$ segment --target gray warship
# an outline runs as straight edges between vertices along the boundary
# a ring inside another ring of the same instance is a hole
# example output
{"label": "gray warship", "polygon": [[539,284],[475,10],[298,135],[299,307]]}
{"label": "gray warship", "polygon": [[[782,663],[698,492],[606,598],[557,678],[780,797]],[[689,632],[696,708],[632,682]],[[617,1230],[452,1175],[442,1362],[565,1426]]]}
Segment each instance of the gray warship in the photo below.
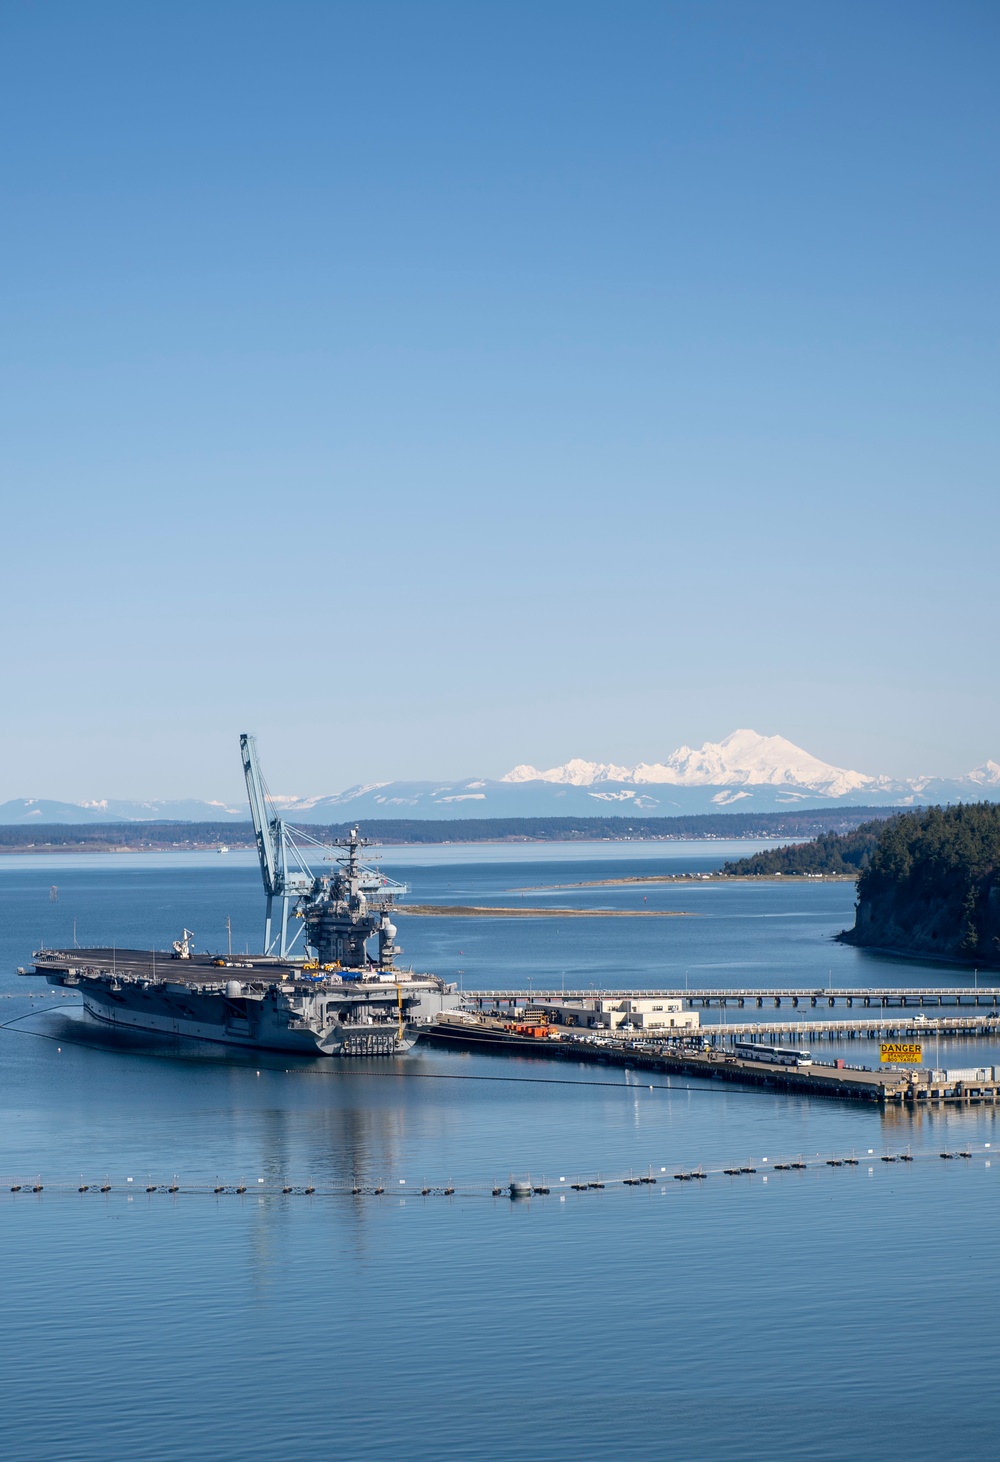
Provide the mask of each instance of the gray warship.
{"label": "gray warship", "polygon": [[[266,899],[263,953],[245,956],[197,954],[193,947],[194,934],[186,928],[169,951],[102,948],[36,951],[32,968],[18,971],[79,992],[86,1010],[93,1018],[121,1031],[145,1031],[229,1045],[340,1057],[389,1057],[407,1051],[438,1015],[461,1004],[456,987],[435,976],[399,969],[393,908],[407,890],[360,856],[367,843],[355,826],[347,838],[325,845],[302,829],[293,828],[278,815],[262,777],[252,736],[241,736],[241,749]],[[332,870],[317,875],[308,865],[313,849],[334,851]]]}

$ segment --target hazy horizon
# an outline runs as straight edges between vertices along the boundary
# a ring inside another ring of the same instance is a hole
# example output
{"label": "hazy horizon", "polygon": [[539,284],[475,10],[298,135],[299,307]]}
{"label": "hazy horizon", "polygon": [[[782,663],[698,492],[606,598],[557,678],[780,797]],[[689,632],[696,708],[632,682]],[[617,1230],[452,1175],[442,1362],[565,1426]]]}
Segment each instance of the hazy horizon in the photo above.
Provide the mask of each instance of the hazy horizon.
{"label": "hazy horizon", "polygon": [[[269,776],[272,792],[279,800],[319,798],[339,794],[349,790],[354,786],[378,786],[398,782],[425,783],[432,786],[437,780],[457,784],[481,774],[474,772],[439,778],[400,778],[384,777],[367,784],[352,784],[342,787],[325,786],[293,787],[271,775],[272,769],[265,768],[265,774]],[[141,794],[126,798],[112,790],[93,797],[58,797],[48,791],[5,794],[0,783],[0,804],[23,797],[40,800],[64,801],[84,805],[102,801],[143,801],[196,800],[193,793],[167,794],[148,789]],[[245,800],[245,791],[241,776],[235,773],[232,779],[233,785],[227,794],[217,790],[211,797],[203,800],[231,804],[242,804]],[[649,792],[667,794],[673,786],[699,785],[695,783],[677,783],[646,779]],[[862,768],[842,768],[846,772],[858,772],[870,776],[886,776],[892,781],[904,785],[905,779],[899,778],[890,773],[870,773]],[[506,781],[508,773],[522,768],[507,767],[504,772],[486,778],[482,785],[486,782]],[[863,802],[866,788],[861,787],[854,790],[849,799],[854,802]],[[951,780],[930,769],[922,775],[934,780]],[[995,758],[984,758],[984,762],[973,768],[966,768],[964,775],[981,770],[987,761],[996,762]],[[717,810],[746,811],[737,804],[732,806],[721,806]],[[415,812],[407,813],[405,808],[397,808],[394,815],[421,815]],[[614,757],[594,758],[597,763],[614,763]],[[601,780],[620,780],[605,774],[593,784],[599,786]],[[753,783],[758,792],[766,790],[765,784]],[[593,809],[594,815],[602,815],[601,808],[595,805]],[[545,780],[545,773],[554,769],[537,768]],[[522,782],[522,778],[511,778],[512,786]],[[671,815],[668,808],[663,808],[658,815]],[[728,781],[722,780],[713,785],[729,785]],[[468,808],[469,815],[475,815],[475,808]],[[629,776],[619,779],[623,782],[632,781]],[[683,747],[671,749],[670,751],[692,749]],[[843,794],[832,792],[832,796],[836,798]],[[818,793],[818,799],[822,802],[824,794]],[[606,814],[612,809],[604,808],[602,812]],[[701,785],[712,786],[711,781]],[[803,750],[808,752],[808,748],[793,748]],[[621,768],[627,772],[635,769]],[[391,810],[387,810],[387,815],[392,815]],[[625,807],[620,810],[625,813]]]}

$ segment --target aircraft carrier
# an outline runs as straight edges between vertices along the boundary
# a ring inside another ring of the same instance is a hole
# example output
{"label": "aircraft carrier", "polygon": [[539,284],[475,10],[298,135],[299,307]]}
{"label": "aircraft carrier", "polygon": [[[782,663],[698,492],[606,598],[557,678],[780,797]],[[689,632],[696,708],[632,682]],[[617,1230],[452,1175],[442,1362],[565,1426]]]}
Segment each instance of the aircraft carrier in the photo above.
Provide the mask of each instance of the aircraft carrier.
{"label": "aircraft carrier", "polygon": [[377,866],[361,861],[361,850],[368,845],[355,826],[348,837],[329,846],[335,852],[332,871],[316,875],[307,863],[308,850],[328,846],[285,822],[276,812],[260,773],[253,737],[242,736],[241,748],[266,898],[263,953],[243,956],[199,954],[193,949],[194,934],[186,928],[169,951],[102,948],[36,951],[32,969],[19,971],[80,992],[85,1009],[94,1018],[119,1030],[145,1031],[240,1046],[336,1056],[391,1056],[407,1051],[440,1014],[461,1004],[456,988],[437,977],[396,968],[400,951],[390,912],[407,887],[383,876]]}

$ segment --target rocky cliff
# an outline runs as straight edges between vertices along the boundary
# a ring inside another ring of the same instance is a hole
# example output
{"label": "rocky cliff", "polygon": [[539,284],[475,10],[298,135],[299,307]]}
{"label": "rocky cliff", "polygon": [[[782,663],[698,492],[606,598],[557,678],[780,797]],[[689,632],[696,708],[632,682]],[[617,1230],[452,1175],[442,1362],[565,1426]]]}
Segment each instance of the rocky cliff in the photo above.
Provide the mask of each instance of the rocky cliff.
{"label": "rocky cliff", "polygon": [[1000,967],[1000,809],[995,804],[983,803],[933,809],[894,818],[884,827],[869,863],[859,877],[855,927],[841,936],[846,942],[919,956],[939,957],[985,967]]}

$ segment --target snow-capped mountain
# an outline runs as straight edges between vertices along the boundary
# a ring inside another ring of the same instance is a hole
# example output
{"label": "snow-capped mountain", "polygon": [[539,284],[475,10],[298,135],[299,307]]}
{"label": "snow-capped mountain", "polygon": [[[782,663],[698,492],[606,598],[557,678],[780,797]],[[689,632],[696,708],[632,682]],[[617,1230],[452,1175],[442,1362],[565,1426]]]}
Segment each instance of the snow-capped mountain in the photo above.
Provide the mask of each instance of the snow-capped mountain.
{"label": "snow-capped mountain", "polygon": [[[696,750],[683,745],[660,761],[632,766],[575,759],[544,771],[522,763],[498,780],[475,778],[446,782],[414,781],[370,782],[335,794],[273,797],[278,810],[293,823],[329,824],[361,819],[425,819],[553,817],[603,814],[669,816],[715,812],[730,807],[763,812],[836,803],[857,806],[902,806],[987,799],[1000,801],[1000,762],[989,760],[963,777],[947,780],[930,777],[896,780],[829,765],[784,738],[742,729]],[[23,824],[169,820],[215,822],[248,820],[244,802],[161,801],[131,802],[109,800],[80,803],[19,799],[0,805],[0,824]]]}
{"label": "snow-capped mountain", "polygon": [[627,768],[608,763],[597,763],[575,758],[561,766],[542,772],[528,764],[519,764],[500,779],[505,783],[519,783],[540,781],[578,786],[589,786],[602,781],[624,781],[635,780],[634,773]]}
{"label": "snow-capped mountain", "polygon": [[972,784],[986,788],[1000,787],[1000,764],[991,759],[969,773],[967,780]]}
{"label": "snow-capped mountain", "polygon": [[752,730],[741,728],[717,743],[705,742],[699,751],[682,745],[661,763],[642,763],[632,768],[575,759],[543,772],[522,763],[501,779],[509,784],[537,781],[588,787],[601,782],[668,785],[684,787],[705,786],[786,786],[802,788],[835,798],[877,783],[877,778],[826,764],[781,736],[763,736]]}
{"label": "snow-capped mountain", "polygon": [[53,824],[70,824],[163,821],[233,822],[246,821],[249,815],[247,806],[193,799],[136,801],[105,799],[76,803],[34,798],[18,798],[0,804],[0,825]]}

